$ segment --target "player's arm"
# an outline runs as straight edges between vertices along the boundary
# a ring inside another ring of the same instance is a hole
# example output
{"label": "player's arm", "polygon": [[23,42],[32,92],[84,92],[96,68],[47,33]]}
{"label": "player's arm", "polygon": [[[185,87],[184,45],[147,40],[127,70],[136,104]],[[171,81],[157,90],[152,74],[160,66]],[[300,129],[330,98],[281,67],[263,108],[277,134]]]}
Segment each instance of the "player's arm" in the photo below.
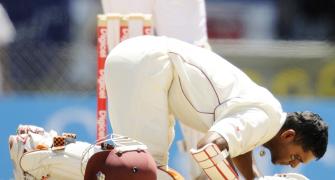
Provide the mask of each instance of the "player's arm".
{"label": "player's arm", "polygon": [[261,176],[261,175],[256,166],[254,163],[252,156],[252,151],[250,151],[246,153],[233,158],[232,159],[234,164],[238,169],[240,172],[247,180],[251,179],[251,180],[257,177]]}
{"label": "player's arm", "polygon": [[[245,178],[246,179],[254,179],[254,178],[259,176],[259,172],[255,169],[255,171],[254,172],[253,167],[252,152],[250,150],[250,152],[240,155],[234,158],[230,158],[230,156],[229,155],[226,159],[234,169],[236,172],[235,167],[236,167]],[[199,143],[197,148],[200,149],[206,145],[210,143],[213,143],[218,146],[221,152],[222,151],[226,149],[229,150],[229,147],[227,142],[224,137],[215,132],[208,132],[205,136],[205,137],[201,139]]]}
{"label": "player's arm", "polygon": [[[236,172],[236,167],[242,175],[248,180],[251,179],[251,180],[255,178],[256,177],[260,176],[260,174],[256,167],[253,163],[252,152],[252,151],[249,152],[233,158],[228,157],[227,160],[232,166]],[[224,137],[215,132],[208,132],[205,136],[205,137],[200,140],[197,148],[199,149],[206,145],[210,143],[213,143],[217,145],[221,152],[225,149],[229,150],[229,147],[227,142]]]}
{"label": "player's arm", "polygon": [[225,139],[226,145],[229,151],[229,155],[234,158],[233,164],[240,172],[246,179],[253,179],[259,174],[253,171],[253,166],[251,153],[252,152],[248,153],[255,145],[259,144],[263,144],[267,140],[263,138],[268,134],[268,129],[272,127],[273,120],[272,122],[268,115],[262,109],[256,108],[247,108],[249,109],[244,109],[240,112],[227,116],[217,121],[213,125],[209,130],[211,132],[216,132],[223,139]]}

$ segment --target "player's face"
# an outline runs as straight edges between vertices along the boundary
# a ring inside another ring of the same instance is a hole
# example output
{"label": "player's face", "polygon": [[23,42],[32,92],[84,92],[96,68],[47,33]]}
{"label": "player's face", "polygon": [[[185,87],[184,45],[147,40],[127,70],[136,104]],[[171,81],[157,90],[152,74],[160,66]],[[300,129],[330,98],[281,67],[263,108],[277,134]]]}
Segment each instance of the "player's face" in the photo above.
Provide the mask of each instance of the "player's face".
{"label": "player's face", "polygon": [[289,165],[294,168],[298,166],[301,163],[307,163],[314,159],[316,159],[311,151],[307,151],[305,152],[300,145],[294,144],[290,144],[292,145],[281,146],[283,147],[276,147],[278,148],[276,152],[271,152],[272,163],[282,165]]}
{"label": "player's face", "polygon": [[282,165],[289,165],[294,168],[298,166],[301,163],[307,163],[314,159],[315,159],[315,157],[312,152],[313,151],[304,151],[301,145],[295,143],[294,141],[294,137],[295,133],[289,132],[285,133],[284,131],[280,137],[279,141],[276,144],[271,150],[271,155],[272,163]]}

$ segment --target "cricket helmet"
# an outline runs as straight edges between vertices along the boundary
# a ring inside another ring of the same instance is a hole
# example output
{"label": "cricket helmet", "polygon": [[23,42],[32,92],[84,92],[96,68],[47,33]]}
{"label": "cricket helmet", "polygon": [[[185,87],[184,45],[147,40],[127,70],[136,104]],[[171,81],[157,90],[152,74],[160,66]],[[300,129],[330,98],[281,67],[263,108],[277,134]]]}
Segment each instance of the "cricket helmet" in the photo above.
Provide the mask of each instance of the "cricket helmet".
{"label": "cricket helmet", "polygon": [[85,172],[84,179],[87,180],[101,179],[112,180],[137,180],[141,179],[150,180],[157,180],[157,167],[155,162],[152,156],[145,150],[134,150],[130,151],[120,152],[115,149],[104,151],[93,154],[88,161]]}

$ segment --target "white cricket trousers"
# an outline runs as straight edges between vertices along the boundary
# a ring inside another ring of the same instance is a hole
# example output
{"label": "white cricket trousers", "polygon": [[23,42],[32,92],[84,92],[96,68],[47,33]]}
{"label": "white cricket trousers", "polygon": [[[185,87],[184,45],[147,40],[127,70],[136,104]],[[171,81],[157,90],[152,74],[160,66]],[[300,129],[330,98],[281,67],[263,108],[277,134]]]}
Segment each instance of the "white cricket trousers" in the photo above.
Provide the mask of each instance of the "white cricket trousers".
{"label": "white cricket trousers", "polygon": [[[166,41],[162,41],[165,37],[156,38],[141,37],[125,40],[111,51],[107,58],[105,66],[105,79],[107,92],[109,117],[114,134],[115,133],[131,137],[144,143],[148,146],[150,152],[159,165],[167,165],[168,161],[168,151],[174,137],[174,128],[175,120],[169,109],[168,97],[168,93],[173,77],[173,67],[167,54]],[[141,40],[145,38],[145,42]]]}

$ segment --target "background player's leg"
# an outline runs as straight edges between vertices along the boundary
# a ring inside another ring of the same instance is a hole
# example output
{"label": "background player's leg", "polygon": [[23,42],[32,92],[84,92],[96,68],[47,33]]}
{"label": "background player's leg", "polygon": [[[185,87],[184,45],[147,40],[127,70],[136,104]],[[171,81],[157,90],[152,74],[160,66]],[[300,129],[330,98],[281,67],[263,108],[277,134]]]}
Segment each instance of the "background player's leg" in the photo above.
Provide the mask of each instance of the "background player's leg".
{"label": "background player's leg", "polygon": [[154,0],[142,0],[138,1],[128,0],[101,0],[103,12],[106,13],[119,13],[123,14],[134,13],[147,13],[151,14],[152,12],[152,5]]}
{"label": "background player's leg", "polygon": [[182,40],[187,42],[196,44],[202,46],[207,42],[207,34],[206,17],[205,0],[156,0],[154,11],[155,24],[157,35],[164,35]]}
{"label": "background player's leg", "polygon": [[181,147],[179,147],[179,150],[185,152],[188,156],[190,163],[190,172],[189,172],[192,178],[195,179],[201,175],[202,171],[202,170],[197,163],[194,162],[193,158],[189,152],[191,148],[197,148],[197,144],[200,139],[204,137],[204,133],[197,131],[180,122],[179,122],[182,132],[183,136],[183,140],[179,141],[181,145]]}

